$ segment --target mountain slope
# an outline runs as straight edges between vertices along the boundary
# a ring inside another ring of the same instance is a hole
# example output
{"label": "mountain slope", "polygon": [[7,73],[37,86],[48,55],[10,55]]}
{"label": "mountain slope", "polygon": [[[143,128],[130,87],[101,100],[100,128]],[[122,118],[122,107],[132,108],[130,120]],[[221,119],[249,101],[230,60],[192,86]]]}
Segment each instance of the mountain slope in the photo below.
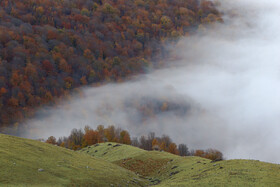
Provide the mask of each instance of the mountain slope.
{"label": "mountain slope", "polygon": [[98,159],[92,157],[88,155],[37,141],[14,137],[0,134],[0,182],[0,186],[16,186],[20,185],[35,186],[90,186],[94,185],[99,186],[109,186],[113,185],[118,186],[118,185],[125,186],[129,183],[129,186],[144,185],[143,179],[141,179],[135,174],[114,164]]}
{"label": "mountain slope", "polygon": [[206,25],[212,22],[222,21],[220,15],[215,6],[211,1],[174,1],[148,0],[143,1],[125,0],[79,0],[63,1],[51,0],[45,1],[23,0],[0,0],[0,127],[12,127],[8,131],[17,134],[17,125],[26,119],[34,116],[34,108],[55,104],[58,98],[69,95],[70,91],[83,86],[113,81],[121,81],[136,74],[145,73],[151,66],[160,66],[153,62],[166,58],[167,53],[163,46],[170,42],[176,42],[180,36],[184,36],[196,31],[200,25]]}
{"label": "mountain slope", "polygon": [[173,161],[173,167],[178,166],[176,169],[172,170],[173,173],[178,172],[176,175],[171,177],[159,184],[159,186],[187,186],[185,185],[194,186],[198,185],[207,186],[280,186],[280,166],[267,163],[251,160],[235,160],[223,161],[215,163],[212,163],[208,160],[200,159],[196,158],[198,162],[190,162],[189,160],[194,158],[186,158]]}
{"label": "mountain slope", "polygon": [[[121,146],[114,147],[115,143],[104,143],[97,146],[92,146],[81,151],[91,154],[96,157],[105,159],[134,172],[150,181],[150,183],[159,186],[210,186],[280,186],[280,165],[251,160],[230,160],[215,162],[211,162],[211,160],[198,157],[181,157],[164,152],[152,151],[145,151],[126,145],[118,144]],[[128,154],[122,154],[121,149],[124,153],[128,152]],[[129,150],[133,150],[131,154],[129,154]],[[112,144],[112,146],[108,146],[108,144]]]}
{"label": "mountain slope", "polygon": [[[4,135],[0,133],[0,186],[146,186],[150,185],[163,186],[268,186],[280,186],[280,165],[251,160],[232,160],[216,162],[211,162],[210,160],[198,157],[181,157],[164,152],[152,151],[145,151],[131,146],[113,143],[104,143],[86,148],[78,152],[36,141]],[[84,154],[87,153],[92,155]]]}

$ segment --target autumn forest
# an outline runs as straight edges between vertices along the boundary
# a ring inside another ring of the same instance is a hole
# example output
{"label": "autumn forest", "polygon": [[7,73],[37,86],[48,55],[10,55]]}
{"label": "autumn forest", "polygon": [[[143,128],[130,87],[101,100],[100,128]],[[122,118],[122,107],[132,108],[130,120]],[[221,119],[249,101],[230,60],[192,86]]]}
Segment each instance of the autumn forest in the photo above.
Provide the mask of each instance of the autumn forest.
{"label": "autumn forest", "polygon": [[120,82],[134,75],[144,73],[151,69],[161,67],[162,61],[168,54],[164,47],[168,43],[176,43],[179,37],[190,35],[212,22],[222,22],[220,15],[212,2],[195,0],[14,0],[1,0],[0,5],[0,127],[11,127],[15,134],[20,123],[34,115],[37,108],[44,106],[51,106],[56,104],[60,98],[63,98],[84,85],[91,85],[96,86],[101,83],[112,82]]}

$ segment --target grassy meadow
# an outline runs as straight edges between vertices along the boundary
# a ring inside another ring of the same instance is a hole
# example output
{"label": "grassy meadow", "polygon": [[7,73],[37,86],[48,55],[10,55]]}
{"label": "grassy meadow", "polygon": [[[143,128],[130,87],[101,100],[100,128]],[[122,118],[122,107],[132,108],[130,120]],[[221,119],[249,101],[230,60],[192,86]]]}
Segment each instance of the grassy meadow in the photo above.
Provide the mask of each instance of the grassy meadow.
{"label": "grassy meadow", "polygon": [[127,145],[107,142],[87,147],[79,151],[75,151],[37,141],[0,134],[0,186],[105,186],[160,186],[164,187],[175,186],[276,186],[280,186],[280,165],[251,160],[229,160],[214,162],[205,158],[195,157],[182,157],[165,152],[153,151],[147,151]]}

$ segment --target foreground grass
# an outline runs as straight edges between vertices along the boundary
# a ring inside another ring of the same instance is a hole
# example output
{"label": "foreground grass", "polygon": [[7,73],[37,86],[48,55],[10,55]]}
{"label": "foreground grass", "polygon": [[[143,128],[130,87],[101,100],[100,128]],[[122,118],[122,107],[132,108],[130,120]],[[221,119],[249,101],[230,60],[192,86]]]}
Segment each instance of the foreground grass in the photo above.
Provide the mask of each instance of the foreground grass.
{"label": "foreground grass", "polygon": [[199,157],[181,157],[164,152],[152,151],[145,151],[131,146],[113,143],[104,143],[88,147],[80,151],[76,152],[63,148],[36,141],[4,135],[0,135],[0,186],[102,186],[147,186],[152,185],[165,187],[174,186],[276,186],[280,186],[280,165],[267,163],[251,160],[232,160],[215,162]]}
{"label": "foreground grass", "polygon": [[214,162],[214,163],[210,160],[198,157],[181,157],[164,152],[152,151],[146,151],[126,145],[115,146],[117,143],[104,143],[97,146],[92,146],[87,148],[82,151],[96,157],[105,159],[137,174],[150,181],[150,185],[163,186],[163,187],[176,186],[255,186],[280,186],[280,165],[267,163],[251,160],[233,160]]}
{"label": "foreground grass", "polygon": [[63,148],[32,140],[14,137],[0,134],[0,182],[0,186],[119,186],[145,186],[145,181],[132,172],[109,162],[99,159],[83,153],[73,151]]}
{"label": "foreground grass", "polygon": [[177,175],[171,175],[167,176],[167,180],[163,180],[158,186],[184,186],[188,185],[193,186],[280,186],[280,166],[278,165],[251,160],[233,160],[223,161],[212,163],[208,160],[195,157],[175,159],[172,164],[168,167],[167,171],[171,171]]}

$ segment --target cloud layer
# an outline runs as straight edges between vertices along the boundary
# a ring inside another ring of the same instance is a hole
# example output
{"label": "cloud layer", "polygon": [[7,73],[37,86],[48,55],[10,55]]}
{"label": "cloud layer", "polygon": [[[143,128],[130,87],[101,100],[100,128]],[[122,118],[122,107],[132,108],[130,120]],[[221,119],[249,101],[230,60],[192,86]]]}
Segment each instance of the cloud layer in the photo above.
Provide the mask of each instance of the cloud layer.
{"label": "cloud layer", "polygon": [[[41,111],[38,117],[28,121],[28,127],[21,136],[32,138],[46,137],[53,135],[57,137],[69,134],[72,128],[79,128],[88,125],[95,127],[100,124],[108,125],[112,124],[129,130],[135,137],[153,131],[158,135],[167,134],[177,143],[185,143],[192,148],[216,148],[222,151],[228,159],[238,158],[255,159],[280,163],[280,135],[280,37],[278,33],[280,29],[280,2],[273,0],[249,0],[243,1],[239,0],[231,1],[223,1],[220,8],[225,14],[224,18],[225,23],[208,29],[205,33],[201,33],[194,36],[182,39],[174,49],[181,60],[175,62],[171,62],[174,66],[139,77],[133,81],[119,84],[109,84],[101,87],[84,89],[85,96],[68,101],[58,108],[54,109]],[[142,107],[154,109],[152,113],[147,113]],[[168,106],[168,110],[162,110],[165,102]]]}

